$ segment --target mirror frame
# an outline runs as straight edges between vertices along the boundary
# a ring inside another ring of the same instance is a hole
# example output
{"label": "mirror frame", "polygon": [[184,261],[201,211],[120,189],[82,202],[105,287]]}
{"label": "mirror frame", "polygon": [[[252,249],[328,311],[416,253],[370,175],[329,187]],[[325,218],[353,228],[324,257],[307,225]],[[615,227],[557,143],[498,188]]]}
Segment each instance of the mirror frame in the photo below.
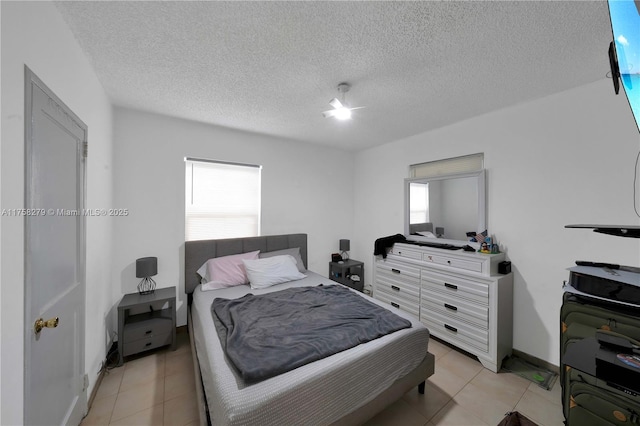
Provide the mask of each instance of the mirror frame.
{"label": "mirror frame", "polygon": [[[435,181],[439,181],[449,179],[473,177],[477,177],[478,211],[478,218],[477,229],[480,233],[487,228],[486,195],[486,174],[484,169],[476,172],[472,172],[442,175],[430,177],[406,178],[404,184],[405,195],[404,226],[404,234],[407,239],[415,241],[433,241],[433,238],[429,238],[417,235],[409,235],[410,209],[409,199],[410,193],[410,183],[427,183]],[[440,238],[436,241],[440,243],[457,244],[470,244],[465,240],[457,240]]]}

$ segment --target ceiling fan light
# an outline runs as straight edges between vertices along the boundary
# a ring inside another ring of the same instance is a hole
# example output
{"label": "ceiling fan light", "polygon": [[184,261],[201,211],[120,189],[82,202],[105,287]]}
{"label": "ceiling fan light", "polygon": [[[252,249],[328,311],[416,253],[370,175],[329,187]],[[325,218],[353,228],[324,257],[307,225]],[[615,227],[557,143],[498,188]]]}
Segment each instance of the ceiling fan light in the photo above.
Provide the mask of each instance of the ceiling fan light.
{"label": "ceiling fan light", "polygon": [[329,102],[330,106],[331,106],[335,109],[343,108],[343,104],[336,98],[334,98]]}
{"label": "ceiling fan light", "polygon": [[334,113],[334,117],[339,120],[347,120],[351,118],[351,110],[347,108],[343,107],[342,108],[336,109]]}

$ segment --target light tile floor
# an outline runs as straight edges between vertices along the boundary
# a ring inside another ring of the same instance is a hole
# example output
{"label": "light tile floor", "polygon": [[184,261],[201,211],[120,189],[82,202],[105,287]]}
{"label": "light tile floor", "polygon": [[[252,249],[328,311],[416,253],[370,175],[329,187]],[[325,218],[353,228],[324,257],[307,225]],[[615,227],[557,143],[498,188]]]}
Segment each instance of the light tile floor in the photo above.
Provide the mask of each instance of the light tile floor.
{"label": "light tile floor", "polygon": [[178,332],[176,350],[164,349],[152,352],[148,355],[127,361],[123,366],[112,369],[104,376],[88,414],[82,421],[81,426],[103,425],[197,425],[198,423],[193,366],[188,333]]}
{"label": "light tile floor", "polygon": [[512,373],[494,373],[486,369],[476,360],[432,338],[429,344],[429,351],[436,356],[435,374],[427,380],[425,394],[420,396],[415,389],[409,392],[396,402],[368,422],[367,426],[415,425],[488,426],[497,425],[508,411],[518,411],[540,426],[563,426],[563,419],[561,401],[561,391],[558,379],[550,391],[544,390],[537,385]]}
{"label": "light tile floor", "polygon": [[[497,425],[507,412],[517,410],[541,426],[563,426],[560,387],[557,380],[552,390],[547,391],[524,379],[509,373],[494,374],[475,360],[432,338],[429,350],[436,356],[436,373],[427,381],[425,395],[420,395],[415,388],[365,424],[369,426],[400,426],[469,425],[474,426]],[[187,333],[178,333],[177,351],[163,350],[127,362],[121,367],[110,370],[101,383],[92,406],[81,425],[171,425],[192,426],[198,424],[193,366]]]}

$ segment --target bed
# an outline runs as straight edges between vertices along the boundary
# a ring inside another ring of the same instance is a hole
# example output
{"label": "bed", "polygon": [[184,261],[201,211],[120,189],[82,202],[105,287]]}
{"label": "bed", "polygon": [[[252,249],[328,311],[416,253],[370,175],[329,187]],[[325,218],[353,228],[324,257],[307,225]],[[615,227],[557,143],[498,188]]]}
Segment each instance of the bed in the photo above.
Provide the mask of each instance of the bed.
{"label": "bed", "polygon": [[[424,393],[424,382],[434,371],[434,356],[427,352],[429,331],[413,316],[394,310],[396,314],[410,321],[412,326],[256,383],[246,384],[229,364],[213,324],[211,305],[215,298],[235,299],[250,293],[257,295],[291,288],[338,284],[310,271],[306,271],[307,278],[288,282],[261,289],[252,289],[247,285],[203,292],[197,270],[209,259],[259,250],[263,253],[299,247],[301,260],[307,267],[307,234],[287,234],[283,235],[217,240],[193,241],[185,243],[185,292],[189,295],[188,324],[194,361],[200,424],[227,425],[253,424],[268,425],[296,424],[339,425],[361,424],[416,386]],[[361,293],[356,294],[378,305],[385,306],[380,302]]]}

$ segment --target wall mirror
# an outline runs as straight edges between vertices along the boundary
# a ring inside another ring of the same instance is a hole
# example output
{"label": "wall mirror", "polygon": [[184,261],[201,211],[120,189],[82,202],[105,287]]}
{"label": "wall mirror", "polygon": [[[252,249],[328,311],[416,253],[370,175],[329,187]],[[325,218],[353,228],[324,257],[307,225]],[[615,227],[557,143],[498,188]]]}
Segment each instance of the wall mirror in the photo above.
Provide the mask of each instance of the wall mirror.
{"label": "wall mirror", "polygon": [[445,243],[468,243],[467,232],[483,232],[486,228],[485,170],[475,172],[444,175],[426,178],[411,178],[405,179],[405,235],[409,240],[424,241],[433,241]]}

